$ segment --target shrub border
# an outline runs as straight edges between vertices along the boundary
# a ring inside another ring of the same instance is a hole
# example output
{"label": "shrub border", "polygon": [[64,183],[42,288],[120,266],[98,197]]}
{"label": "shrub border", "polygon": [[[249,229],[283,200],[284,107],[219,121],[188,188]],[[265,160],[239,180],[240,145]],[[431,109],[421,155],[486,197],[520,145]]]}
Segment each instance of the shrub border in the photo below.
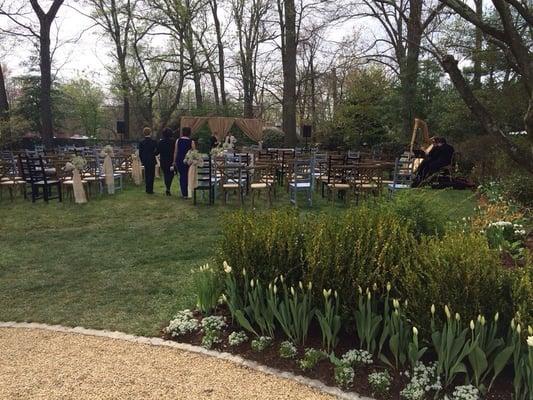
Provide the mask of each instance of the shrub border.
{"label": "shrub border", "polygon": [[344,392],[338,388],[334,387],[328,386],[317,380],[308,378],[288,372],[265,366],[259,363],[228,353],[205,349],[203,347],[161,339],[156,337],[151,337],[137,336],[117,331],[100,330],[81,327],[68,327],[60,325],[52,325],[41,323],[15,322],[11,321],[7,322],[0,321],[0,328],[25,329],[29,329],[42,330],[61,333],[75,334],[119,340],[135,343],[154,346],[174,348],[184,351],[203,355],[230,362],[237,365],[259,372],[274,376],[278,378],[291,380],[317,390],[323,393],[331,395],[341,399],[350,400],[374,400],[374,399],[360,395],[354,392]]}

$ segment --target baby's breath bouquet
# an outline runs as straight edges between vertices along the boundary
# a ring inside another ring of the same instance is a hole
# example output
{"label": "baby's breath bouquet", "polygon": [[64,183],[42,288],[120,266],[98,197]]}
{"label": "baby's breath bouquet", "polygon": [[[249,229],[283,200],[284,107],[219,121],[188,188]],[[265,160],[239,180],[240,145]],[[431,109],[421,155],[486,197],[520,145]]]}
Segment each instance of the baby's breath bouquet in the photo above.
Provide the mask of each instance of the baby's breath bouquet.
{"label": "baby's breath bouquet", "polygon": [[87,162],[83,157],[79,156],[73,156],[71,160],[71,164],[79,171],[81,171],[86,167],[87,163]]}
{"label": "baby's breath bouquet", "polygon": [[197,150],[189,150],[186,155],[184,161],[184,163],[189,165],[192,166],[202,167],[203,165],[203,155]]}
{"label": "baby's breath bouquet", "polygon": [[75,167],[72,162],[67,162],[63,168],[64,171],[69,172],[73,171],[75,168]]}
{"label": "baby's breath bouquet", "polygon": [[212,148],[210,155],[214,157],[218,157],[220,156],[224,153],[225,149],[223,147],[219,146]]}
{"label": "baby's breath bouquet", "polygon": [[111,157],[115,156],[114,155],[113,148],[111,145],[106,145],[101,151],[100,156],[103,157],[107,156],[108,155]]}

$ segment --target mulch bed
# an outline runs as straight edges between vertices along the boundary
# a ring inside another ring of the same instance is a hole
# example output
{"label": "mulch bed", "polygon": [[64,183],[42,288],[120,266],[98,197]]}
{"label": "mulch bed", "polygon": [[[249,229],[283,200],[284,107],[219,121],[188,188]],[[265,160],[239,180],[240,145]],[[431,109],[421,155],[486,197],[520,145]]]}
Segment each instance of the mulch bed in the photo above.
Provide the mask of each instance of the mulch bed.
{"label": "mulch bed", "polygon": [[[247,333],[249,340],[238,346],[228,346],[228,335],[234,331],[242,331],[243,329],[236,325],[231,325],[231,317],[226,309],[221,309],[215,314],[226,317],[228,325],[221,334],[221,342],[212,349],[234,354],[270,367],[318,380],[330,386],[337,386],[334,379],[334,366],[327,360],[320,361],[315,368],[309,371],[302,371],[297,364],[297,360],[302,359],[306,347],[321,349],[321,335],[318,325],[312,324],[305,346],[297,346],[298,353],[295,359],[285,359],[280,357],[278,352],[280,343],[285,340],[284,335],[280,334],[281,339],[274,339],[271,345],[261,352],[255,352],[251,349],[250,342],[253,338],[252,334]],[[352,390],[362,395],[375,398],[379,400],[400,400],[400,391],[404,389],[410,380],[403,375],[390,369],[388,370],[393,380],[388,396],[382,396],[372,393],[367,378],[370,373],[388,369],[383,363],[375,361],[373,365],[356,368],[353,385],[348,391]],[[484,398],[490,400],[512,400],[512,371],[509,369],[502,372],[494,384],[490,393]],[[353,335],[344,334],[340,338],[338,345],[334,351],[339,357],[349,350],[359,348]],[[162,330],[161,334],[163,338],[193,345],[201,346],[202,334],[199,332],[174,338],[167,335]],[[196,318],[201,321],[201,314],[195,313]],[[457,382],[458,386],[465,382]],[[425,362],[432,361],[428,358]]]}

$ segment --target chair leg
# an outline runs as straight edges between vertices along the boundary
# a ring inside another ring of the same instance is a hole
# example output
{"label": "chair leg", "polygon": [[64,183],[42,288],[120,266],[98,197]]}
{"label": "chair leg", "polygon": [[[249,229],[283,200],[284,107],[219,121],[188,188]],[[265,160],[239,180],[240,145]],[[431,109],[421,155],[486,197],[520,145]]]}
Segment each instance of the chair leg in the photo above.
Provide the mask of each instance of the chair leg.
{"label": "chair leg", "polygon": [[251,204],[252,208],[254,207],[255,191],[254,189],[251,189]]}

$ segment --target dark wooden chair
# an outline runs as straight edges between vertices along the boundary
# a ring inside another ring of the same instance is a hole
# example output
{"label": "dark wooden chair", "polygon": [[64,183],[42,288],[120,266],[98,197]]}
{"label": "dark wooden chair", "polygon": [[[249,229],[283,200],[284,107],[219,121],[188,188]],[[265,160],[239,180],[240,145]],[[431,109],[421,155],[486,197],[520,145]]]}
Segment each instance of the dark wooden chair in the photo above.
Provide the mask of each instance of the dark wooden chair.
{"label": "dark wooden chair", "polygon": [[[62,203],[62,198],[61,181],[54,176],[47,175],[47,170],[41,156],[33,157],[26,155],[20,155],[19,158],[21,173],[23,179],[26,184],[24,186],[24,197],[27,198],[26,186],[30,185],[32,202],[42,198],[46,202],[53,199],[57,199]],[[56,193],[54,196],[52,189],[56,188]]]}
{"label": "dark wooden chair", "polygon": [[197,180],[198,178],[197,186],[193,192],[193,204],[196,205],[197,203],[197,192],[199,191],[203,192],[208,191],[208,200],[210,205],[214,204],[215,194],[215,189],[218,182],[218,179],[214,170],[214,165],[210,156],[204,157],[204,162],[203,166],[197,168]]}

